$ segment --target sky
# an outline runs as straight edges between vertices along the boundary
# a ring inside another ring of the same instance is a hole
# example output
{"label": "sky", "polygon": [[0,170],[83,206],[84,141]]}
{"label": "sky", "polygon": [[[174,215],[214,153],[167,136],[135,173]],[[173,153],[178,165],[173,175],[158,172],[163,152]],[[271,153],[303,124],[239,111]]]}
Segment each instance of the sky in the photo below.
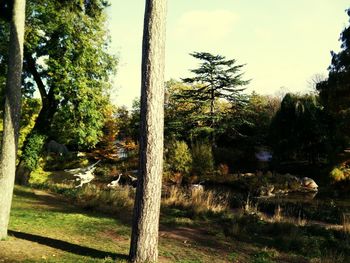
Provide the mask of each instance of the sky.
{"label": "sky", "polygon": [[[215,55],[222,55],[229,59],[236,59],[238,64],[245,64],[242,70],[244,79],[252,79],[245,92],[255,91],[260,94],[268,94],[275,95],[281,92],[306,92],[311,90],[309,83],[317,73],[327,77],[327,70],[331,60],[330,50],[339,51],[340,47],[339,37],[341,32],[348,24],[348,17],[345,10],[350,7],[350,0],[192,0],[168,0],[165,80],[192,77],[190,70],[198,67],[199,61],[188,54],[194,52],[209,52]],[[117,55],[119,62],[117,73],[113,80],[113,89],[112,101],[119,106],[124,105],[131,107],[133,99],[140,96],[141,78],[141,48],[145,0],[111,0],[111,5],[108,9],[108,25],[111,36],[111,52]]]}

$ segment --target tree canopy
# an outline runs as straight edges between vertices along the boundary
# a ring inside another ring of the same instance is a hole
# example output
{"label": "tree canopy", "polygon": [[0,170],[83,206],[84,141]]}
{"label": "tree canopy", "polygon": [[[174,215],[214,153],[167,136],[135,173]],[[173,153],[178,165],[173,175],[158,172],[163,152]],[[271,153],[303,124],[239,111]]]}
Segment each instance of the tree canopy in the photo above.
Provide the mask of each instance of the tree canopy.
{"label": "tree canopy", "polygon": [[[116,58],[108,53],[108,33],[106,29],[106,16],[103,9],[109,4],[104,0],[82,1],[42,1],[32,0],[28,2],[26,23],[23,89],[23,95],[32,96],[35,90],[39,90],[42,102],[42,108],[36,121],[35,130],[46,134],[64,143],[73,145],[75,147],[92,147],[98,142],[104,122],[104,117],[101,110],[108,101],[108,92],[110,85],[110,76],[115,70]],[[6,60],[5,54],[1,52],[1,60]],[[6,32],[7,28],[3,24],[1,32]],[[4,42],[2,38],[0,46],[3,46]]]}
{"label": "tree canopy", "polygon": [[[334,121],[333,125],[334,135],[338,141],[342,141],[347,145],[350,141],[349,133],[350,131],[350,61],[350,25],[343,30],[340,37],[341,45],[341,50],[337,53],[331,51],[332,59],[331,64],[328,69],[329,73],[327,79],[318,83],[316,87],[320,93],[320,98],[325,109],[332,117]],[[347,13],[350,17],[350,9],[348,9]]]}
{"label": "tree canopy", "polygon": [[212,122],[214,122],[215,105],[216,99],[225,99],[230,102],[235,104],[241,101],[241,93],[244,89],[242,86],[246,85],[250,82],[246,80],[242,80],[242,73],[239,73],[244,65],[235,65],[237,60],[233,59],[227,60],[224,56],[211,54],[206,52],[196,52],[189,54],[193,57],[203,61],[197,69],[190,70],[196,76],[182,79],[184,83],[191,84],[192,88],[184,91],[180,97],[192,101],[206,103],[210,103],[210,116]]}
{"label": "tree canopy", "polygon": [[327,140],[329,131],[326,118],[317,97],[312,95],[303,95],[303,96],[287,93],[282,101],[280,109],[277,112],[272,121],[270,129],[270,140],[274,153],[275,158],[279,160],[303,160],[315,163],[321,157],[325,157],[328,149],[327,146],[328,142]]}

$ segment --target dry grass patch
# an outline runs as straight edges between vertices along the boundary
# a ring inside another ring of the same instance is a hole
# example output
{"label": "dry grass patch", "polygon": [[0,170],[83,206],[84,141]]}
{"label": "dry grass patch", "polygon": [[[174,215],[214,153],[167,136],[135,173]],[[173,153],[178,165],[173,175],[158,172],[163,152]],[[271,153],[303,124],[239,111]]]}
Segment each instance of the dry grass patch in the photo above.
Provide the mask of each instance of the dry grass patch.
{"label": "dry grass patch", "polygon": [[227,195],[220,195],[213,191],[205,191],[199,188],[199,189],[194,188],[188,190],[174,186],[171,186],[162,201],[162,204],[166,206],[173,206],[182,207],[193,210],[196,213],[201,213],[210,212],[217,213],[225,211],[229,208],[229,204]]}
{"label": "dry grass patch", "polygon": [[342,223],[343,227],[343,231],[346,233],[350,233],[350,213],[343,213],[343,219]]}

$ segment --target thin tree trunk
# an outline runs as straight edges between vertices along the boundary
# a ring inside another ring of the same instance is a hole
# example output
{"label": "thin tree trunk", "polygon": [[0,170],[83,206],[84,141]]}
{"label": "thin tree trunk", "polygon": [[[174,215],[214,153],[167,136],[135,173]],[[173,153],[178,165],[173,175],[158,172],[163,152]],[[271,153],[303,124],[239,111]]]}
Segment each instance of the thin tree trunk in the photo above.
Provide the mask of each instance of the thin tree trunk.
{"label": "thin tree trunk", "polygon": [[14,0],[12,19],[10,25],[9,60],[6,86],[5,91],[5,102],[4,111],[2,147],[1,157],[0,180],[0,239],[6,238],[7,234],[14,184],[16,165],[16,160],[19,126],[20,116],[21,94],[21,79],[23,59],[24,24],[25,22],[25,0]]}
{"label": "thin tree trunk", "polygon": [[140,148],[140,163],[137,189],[135,201],[132,233],[130,251],[130,258],[131,262],[156,262],[158,259],[158,236],[161,192],[161,184],[163,168],[163,141],[164,119],[164,64],[165,34],[166,0],[146,0],[142,54],[142,73],[141,96],[141,125]]}
{"label": "thin tree trunk", "polygon": [[[55,98],[54,89],[52,86],[48,92],[46,91],[45,86],[43,82],[37,69],[36,62],[32,55],[28,53],[24,55],[26,61],[25,65],[27,69],[32,75],[36,83],[41,96],[42,106],[39,113],[34,126],[24,142],[22,148],[24,151],[27,147],[29,141],[33,134],[38,134],[47,135],[48,129],[52,122],[54,115],[58,109],[59,101]],[[16,171],[15,182],[21,185],[28,185],[31,172],[33,172],[26,165],[24,157],[22,156],[19,161]]]}

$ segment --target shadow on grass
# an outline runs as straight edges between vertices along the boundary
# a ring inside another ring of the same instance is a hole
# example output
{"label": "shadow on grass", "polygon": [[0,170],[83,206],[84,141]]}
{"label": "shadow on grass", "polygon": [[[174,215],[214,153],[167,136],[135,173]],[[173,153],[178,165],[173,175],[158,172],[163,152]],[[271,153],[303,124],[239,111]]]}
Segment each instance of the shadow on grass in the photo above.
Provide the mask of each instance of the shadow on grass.
{"label": "shadow on grass", "polygon": [[[41,209],[48,212],[55,212],[69,214],[73,214],[77,213],[87,215],[96,218],[114,218],[118,220],[125,225],[130,226],[131,224],[131,214],[124,211],[121,213],[111,212],[109,207],[105,209],[97,209],[92,206],[84,205],[86,206],[74,204],[74,200],[63,196],[57,193],[50,193],[50,190],[45,189],[25,188],[24,187],[18,188],[18,187],[14,189],[14,195],[20,197],[27,198],[26,203],[29,204],[33,201],[33,208],[35,204],[42,205],[46,205]],[[36,190],[41,191],[44,195],[39,195],[33,192],[24,190],[25,189]],[[118,217],[114,216],[118,213]]]}
{"label": "shadow on grass", "polygon": [[65,241],[59,240],[32,234],[9,230],[8,234],[17,238],[38,243],[44,245],[64,251],[72,253],[77,255],[86,256],[93,258],[97,258],[102,259],[109,257],[116,259],[120,259],[127,260],[128,256],[127,255],[103,251],[75,244],[70,243]]}

